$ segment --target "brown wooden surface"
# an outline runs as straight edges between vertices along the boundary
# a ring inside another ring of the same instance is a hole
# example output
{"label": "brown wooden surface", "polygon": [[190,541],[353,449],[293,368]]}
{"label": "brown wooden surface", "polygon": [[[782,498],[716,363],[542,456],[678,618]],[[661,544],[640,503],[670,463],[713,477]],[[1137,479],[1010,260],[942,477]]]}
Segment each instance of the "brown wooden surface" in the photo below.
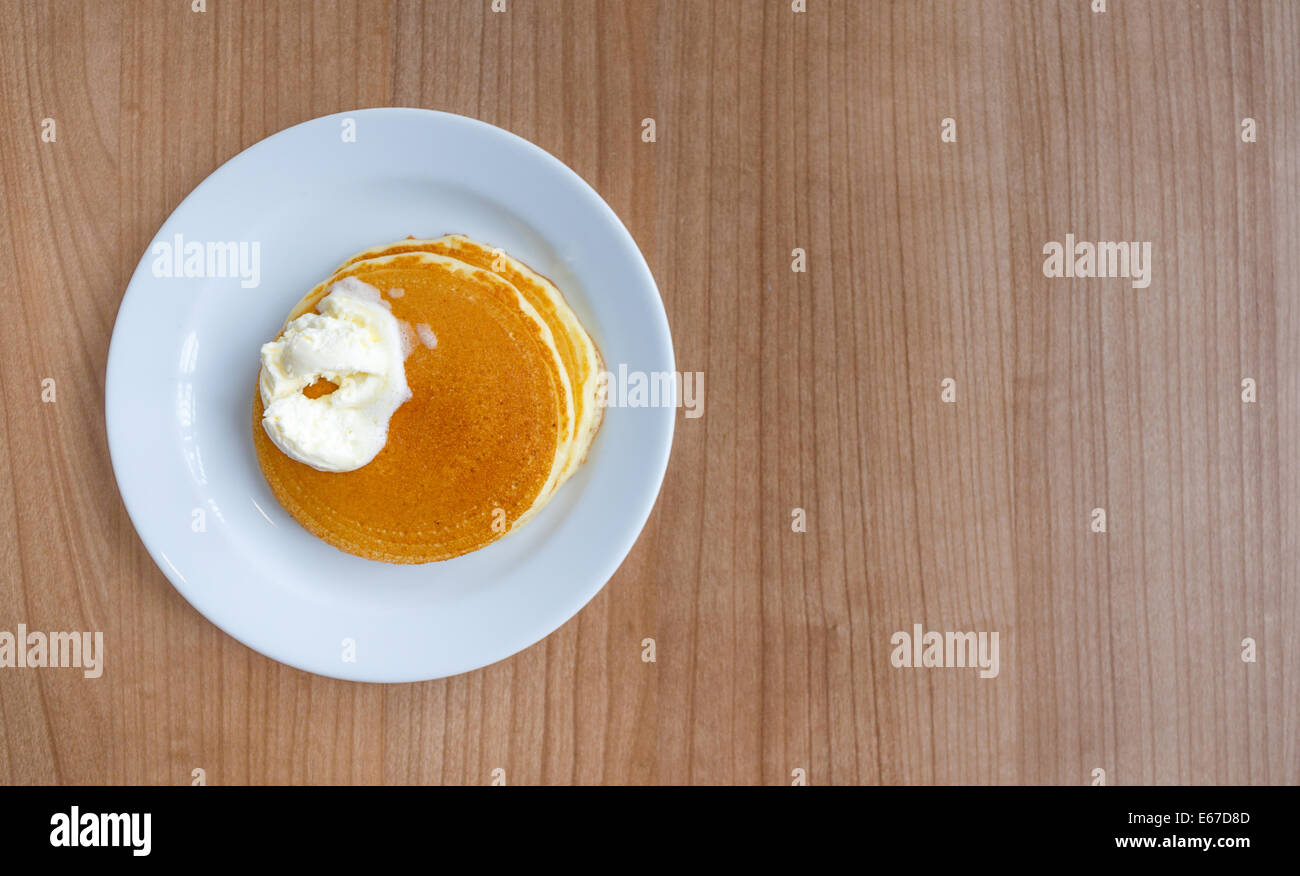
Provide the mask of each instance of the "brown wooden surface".
{"label": "brown wooden surface", "polygon": [[[4,286],[0,331],[0,629],[104,630],[107,669],[94,681],[73,670],[0,669],[0,783],[186,783],[202,767],[209,783],[486,783],[500,766],[511,783],[786,783],[802,767],[811,783],[1085,783],[1102,767],[1110,784],[1300,782],[1300,466],[1300,3],[1111,1],[1100,15],[1087,2],[806,2],[627,2],[449,2],[281,3],[167,2],[0,2],[0,265]],[[373,105],[425,106],[475,116],[536,141],[590,181],[625,221],[658,277],[682,370],[706,372],[705,416],[679,420],[672,460],[655,513],[635,549],[601,595],[559,632],[510,660],[448,681],[386,687],[326,680],[273,663],[227,637],[188,606],[149,559],[124,512],[109,465],[101,400],[109,333],[130,273],[171,209],[222,161],[269,134],[320,114]],[[1000,630],[1002,674],[891,668],[889,636],[916,623],[934,630]],[[1085,240],[1151,240],[1154,282],[1044,279],[1041,246],[1070,232]],[[1107,509],[1108,533],[1089,532],[1090,509]],[[57,403],[41,403],[42,378],[57,378]],[[808,532],[791,532],[791,508],[807,509]],[[942,118],[956,119],[958,142],[940,143]],[[1242,378],[1258,381],[1258,403],[1242,404]],[[940,402],[942,378],[956,379],[957,404]],[[790,271],[792,248],[807,249],[808,272]],[[1258,143],[1238,136],[1245,116],[1258,120]],[[642,638],[657,639],[657,663],[641,661]],[[1258,641],[1258,663],[1239,659],[1246,636]],[[657,119],[657,143],[640,141],[644,117]],[[57,142],[40,141],[44,117],[57,120]]]}

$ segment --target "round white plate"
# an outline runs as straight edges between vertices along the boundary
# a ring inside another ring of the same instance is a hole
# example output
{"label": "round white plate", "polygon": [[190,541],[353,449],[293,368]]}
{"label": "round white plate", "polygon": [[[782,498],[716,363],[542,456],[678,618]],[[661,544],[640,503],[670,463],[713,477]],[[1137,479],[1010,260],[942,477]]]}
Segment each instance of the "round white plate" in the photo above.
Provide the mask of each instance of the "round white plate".
{"label": "round white plate", "polygon": [[[418,109],[382,108],[318,118],[277,133],[229,160],[194,190],[161,227],[132,277],[117,316],[106,369],[106,417],[111,459],[126,508],[146,548],[171,582],[194,607],[231,636],[273,659],[318,674],[380,683],[424,680],[466,672],[512,655],[553,632],[592,598],[622,563],[651,511],[667,465],[675,418],[673,407],[609,407],[586,463],[532,522],[496,544],[450,561],[410,567],[377,563],[340,552],[306,532],[277,504],[262,477],[251,442],[251,408],[261,344],[275,335],[293,304],[349,255],[409,235],[431,238],[455,231],[506,250],[554,281],[590,332],[611,371],[673,374],[675,365],[667,318],[653,278],[630,233],[596,192],[558,159],[515,135],[467,117]],[[214,243],[243,245],[242,263]],[[185,277],[187,246],[203,246]]]}

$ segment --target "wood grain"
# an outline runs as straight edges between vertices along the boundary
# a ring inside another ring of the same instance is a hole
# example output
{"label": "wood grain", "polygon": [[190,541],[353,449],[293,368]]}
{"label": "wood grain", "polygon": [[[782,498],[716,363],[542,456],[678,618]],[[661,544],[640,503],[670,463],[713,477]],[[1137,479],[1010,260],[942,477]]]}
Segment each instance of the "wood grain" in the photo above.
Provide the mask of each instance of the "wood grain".
{"label": "wood grain", "polygon": [[[56,670],[0,669],[0,782],[188,784],[196,767],[213,783],[486,783],[497,766],[511,783],[788,783],[797,767],[814,783],[1090,783],[1097,767],[1110,783],[1300,783],[1300,466],[1300,4],[1113,0],[1097,15],[1087,2],[830,2],[630,2],[442,2],[234,2],[39,2],[0,2],[0,255],[5,307],[0,322],[0,629],[104,630],[107,655],[102,679]],[[555,154],[593,184],[626,223],[650,262],[667,306],[680,369],[706,372],[705,416],[679,420],[672,461],[655,513],[633,552],[603,592],[563,629],[512,659],[460,678],[388,687],[322,679],[271,662],[217,631],[175,592],[141,547],[119,499],[107,454],[102,401],[108,338],[129,275],[169,211],[222,161],[273,132],[321,114],[372,105],[424,106],[470,115],[514,131]],[[933,630],[999,630],[1001,674],[892,668],[889,636],[916,623]],[[1083,240],[1152,241],[1152,284],[1043,277],[1042,245],[1070,233]],[[1089,531],[1092,508],[1106,508],[1108,532]],[[1258,663],[1241,661],[1242,638],[1257,640]],[[1242,403],[1242,378],[1257,380],[1258,402]],[[1257,120],[1258,142],[1241,141],[1242,118]],[[657,663],[640,660],[644,637],[657,639]],[[57,379],[57,403],[41,403],[45,377]],[[41,142],[41,119],[56,119],[57,141]],[[943,118],[956,120],[957,142],[940,142]],[[956,404],[940,401],[942,379],[955,379]],[[806,249],[808,271],[791,271],[793,248]],[[794,507],[807,510],[807,532],[791,531]],[[657,120],[657,142],[640,140],[645,117]]]}

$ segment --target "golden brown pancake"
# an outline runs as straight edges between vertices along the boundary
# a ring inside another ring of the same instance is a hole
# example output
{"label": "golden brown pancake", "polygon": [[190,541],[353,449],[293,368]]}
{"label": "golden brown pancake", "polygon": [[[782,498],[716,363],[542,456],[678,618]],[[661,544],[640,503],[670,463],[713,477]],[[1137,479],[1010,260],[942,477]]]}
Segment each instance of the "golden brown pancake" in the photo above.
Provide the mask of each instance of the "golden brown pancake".
{"label": "golden brown pancake", "polygon": [[436,239],[407,239],[369,249],[344,262],[330,280],[335,280],[345,275],[343,270],[361,261],[406,252],[431,252],[453,257],[480,268],[491,271],[509,281],[540,315],[550,329],[572,387],[572,415],[571,440],[555,488],[563,483],[583,462],[600,424],[604,408],[597,402],[598,377],[603,366],[599,352],[558,289],[550,280],[498,248],[492,248],[457,233]]}
{"label": "golden brown pancake", "polygon": [[[533,274],[553,292],[540,295],[542,313],[531,298],[507,279],[506,283],[514,288],[520,307],[532,318],[544,324],[543,332],[558,359],[556,371],[560,384],[560,439],[554,476],[539,500],[539,507],[580,465],[598,428],[603,409],[596,401],[596,376],[601,361],[594,345],[555,287],[539,275]],[[531,269],[499,250],[491,250],[460,235],[450,235],[434,241],[424,241],[411,237],[393,244],[371,248],[349,259],[304,299],[323,297],[335,282],[354,273],[350,269],[364,261],[384,260],[399,254],[428,252],[491,271],[505,280],[499,266],[513,264],[532,275]],[[572,349],[584,342],[596,364],[597,372],[584,373],[585,385],[580,396],[564,351],[565,346]],[[487,267],[458,258],[462,252],[482,261],[488,260]],[[290,320],[315,305],[297,308],[290,316]],[[553,301],[545,296],[553,293]]]}
{"label": "golden brown pancake", "polygon": [[420,563],[453,558],[494,541],[535,514],[553,491],[565,463],[574,426],[564,403],[566,376],[551,330],[511,284],[489,271],[431,252],[410,252],[360,260],[344,268],[303,297],[286,322],[315,307],[336,280],[350,275],[379,289],[397,319],[412,327],[425,324],[437,340],[432,349],[415,337],[405,366],[412,397],[393,414],[385,446],[369,464],[348,472],[322,472],[290,458],[270,441],[261,425],[263,403],[256,393],[251,420],[258,458],[272,492],[291,515],[316,536],[349,553],[394,563]]}

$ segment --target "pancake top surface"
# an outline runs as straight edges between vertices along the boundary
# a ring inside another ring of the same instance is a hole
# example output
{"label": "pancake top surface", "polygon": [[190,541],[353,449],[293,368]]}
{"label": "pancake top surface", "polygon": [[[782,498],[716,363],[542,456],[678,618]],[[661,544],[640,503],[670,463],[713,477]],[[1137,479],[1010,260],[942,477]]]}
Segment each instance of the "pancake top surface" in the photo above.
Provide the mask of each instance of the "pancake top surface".
{"label": "pancake top surface", "polygon": [[558,288],[548,279],[503,250],[480,243],[460,234],[453,234],[434,239],[410,238],[371,248],[352,257],[337,270],[334,277],[344,276],[347,268],[365,260],[405,253],[430,252],[453,257],[471,265],[493,272],[510,282],[535,309],[551,331],[568,379],[568,387],[572,400],[569,430],[571,439],[556,486],[574,472],[584,459],[600,423],[603,411],[597,402],[598,377],[603,365],[599,352]]}
{"label": "pancake top surface", "polygon": [[[260,426],[261,398],[254,402],[254,435],[260,463],[276,497],[309,530],[337,547],[366,557],[394,562],[426,562],[462,554],[495,540],[535,510],[540,497],[553,485],[562,445],[562,403],[554,347],[541,325],[520,308],[514,288],[488,272],[431,253],[410,253],[357,262],[331,277],[354,276],[382,291],[396,318],[411,327],[406,375],[413,397],[393,414],[387,444],[369,465],[348,473],[324,473],[290,459],[271,443]],[[314,307],[329,289],[324,282],[300,302],[289,319]]]}

